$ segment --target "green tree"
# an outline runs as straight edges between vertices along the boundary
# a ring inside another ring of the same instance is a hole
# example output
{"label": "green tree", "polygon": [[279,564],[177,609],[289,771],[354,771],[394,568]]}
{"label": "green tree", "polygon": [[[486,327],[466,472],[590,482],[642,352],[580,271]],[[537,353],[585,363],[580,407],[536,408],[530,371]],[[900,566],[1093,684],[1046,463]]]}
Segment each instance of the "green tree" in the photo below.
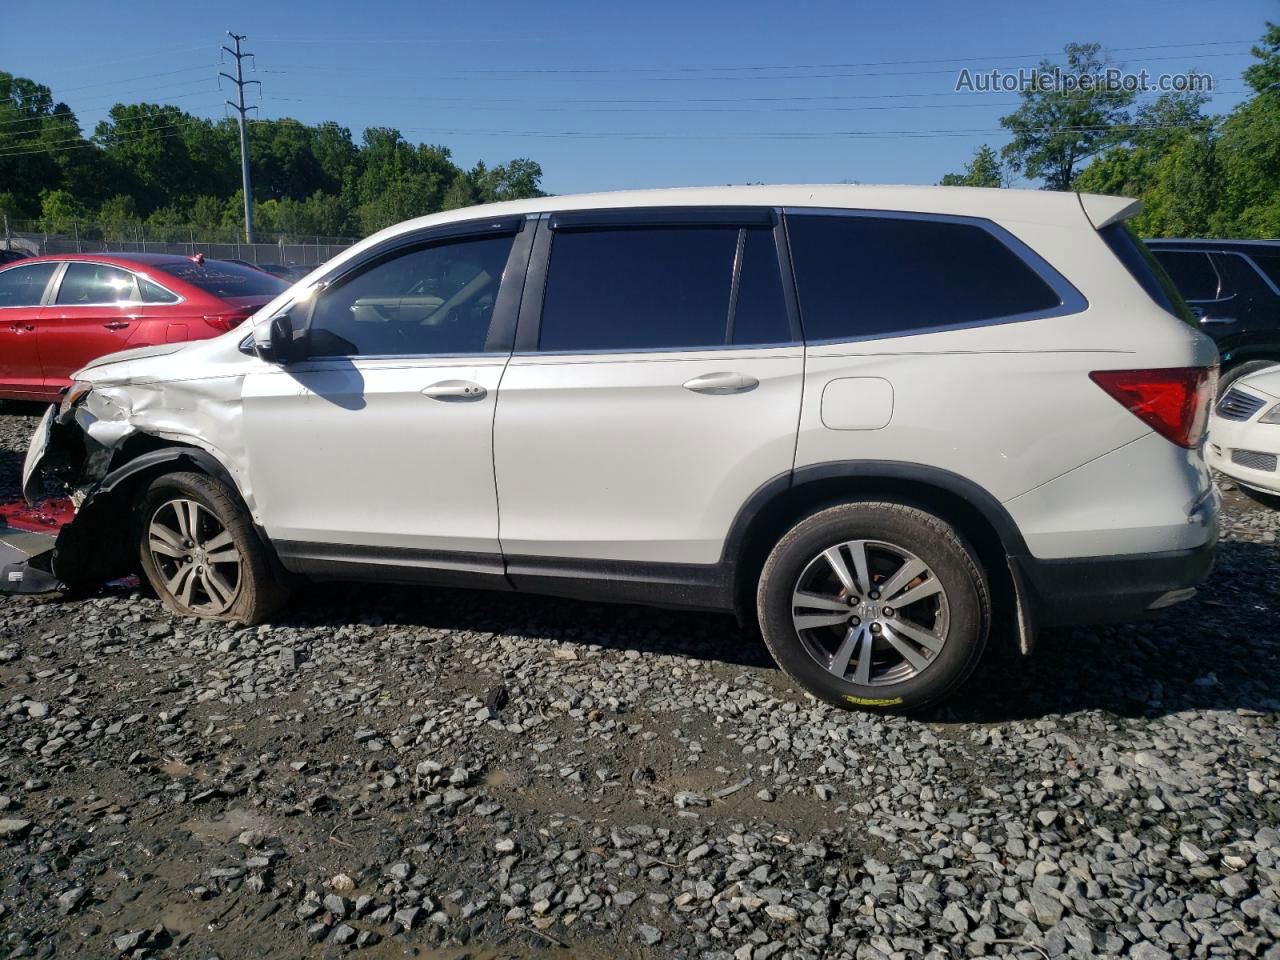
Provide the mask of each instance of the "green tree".
{"label": "green tree", "polygon": [[999,157],[994,149],[986,144],[978,148],[970,162],[966,164],[963,173],[948,173],[941,180],[939,185],[988,187],[1002,187],[1004,179]]}
{"label": "green tree", "polygon": [[1047,189],[1069,190],[1075,180],[1080,164],[1128,136],[1129,116],[1126,108],[1135,100],[1133,92],[1093,81],[1113,65],[1101,53],[1100,45],[1069,43],[1064,48],[1066,63],[1057,65],[1045,59],[1038,68],[1043,75],[1058,71],[1064,77],[1074,78],[1070,84],[1033,86],[1021,92],[1022,104],[1014,112],[1001,118],[1000,123],[1013,134],[1011,142],[1003,148],[1002,154],[1011,169],[1033,179],[1039,179]]}

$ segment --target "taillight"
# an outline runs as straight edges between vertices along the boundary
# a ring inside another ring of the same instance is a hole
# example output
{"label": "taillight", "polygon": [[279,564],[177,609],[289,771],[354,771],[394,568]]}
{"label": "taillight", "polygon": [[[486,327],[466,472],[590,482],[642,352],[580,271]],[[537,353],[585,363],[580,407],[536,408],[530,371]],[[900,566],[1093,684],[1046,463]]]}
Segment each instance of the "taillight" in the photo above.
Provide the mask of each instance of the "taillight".
{"label": "taillight", "polygon": [[210,315],[204,315],[203,320],[209,325],[220,331],[224,332],[233,329],[245,320],[248,314],[241,312],[230,313]]}
{"label": "taillight", "polygon": [[1187,448],[1196,447],[1203,440],[1212,399],[1216,390],[1217,366],[1152,369],[1097,371],[1090,373],[1090,378],[1110,395],[1151,428],[1174,443]]}

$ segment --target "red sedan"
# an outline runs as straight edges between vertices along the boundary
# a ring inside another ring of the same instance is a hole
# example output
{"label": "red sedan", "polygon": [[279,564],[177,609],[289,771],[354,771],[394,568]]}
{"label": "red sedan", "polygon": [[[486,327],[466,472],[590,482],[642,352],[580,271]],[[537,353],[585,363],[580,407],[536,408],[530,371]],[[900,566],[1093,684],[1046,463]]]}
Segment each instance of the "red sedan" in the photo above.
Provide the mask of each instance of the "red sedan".
{"label": "red sedan", "polygon": [[237,263],[165,254],[73,255],[31,257],[0,269],[0,399],[56,401],[68,385],[73,372],[99,356],[128,348],[213,337],[233,328],[288,286],[277,278]]}

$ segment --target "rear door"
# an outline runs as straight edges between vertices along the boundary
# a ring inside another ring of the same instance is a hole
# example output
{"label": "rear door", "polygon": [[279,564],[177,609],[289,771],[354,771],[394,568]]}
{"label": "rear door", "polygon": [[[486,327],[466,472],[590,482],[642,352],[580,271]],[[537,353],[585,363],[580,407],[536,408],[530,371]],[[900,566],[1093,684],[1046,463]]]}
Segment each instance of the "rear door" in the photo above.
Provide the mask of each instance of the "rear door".
{"label": "rear door", "polygon": [[559,577],[651,576],[657,564],[715,564],[735,515],[756,488],[792,469],[805,357],[780,267],[778,218],[772,210],[675,208],[552,215],[538,235],[520,320],[516,349],[500,387],[494,438],[502,544],[509,576],[518,588],[554,589]]}
{"label": "rear door", "polygon": [[0,272],[0,396],[16,399],[46,399],[38,345],[38,323],[47,288],[60,266],[57,262],[45,261],[15,266]]}
{"label": "rear door", "polygon": [[95,358],[126,348],[142,317],[143,309],[135,275],[121,268],[91,261],[69,261],[61,275],[53,302],[41,311],[38,336],[45,390],[58,391],[70,385],[71,374]]}

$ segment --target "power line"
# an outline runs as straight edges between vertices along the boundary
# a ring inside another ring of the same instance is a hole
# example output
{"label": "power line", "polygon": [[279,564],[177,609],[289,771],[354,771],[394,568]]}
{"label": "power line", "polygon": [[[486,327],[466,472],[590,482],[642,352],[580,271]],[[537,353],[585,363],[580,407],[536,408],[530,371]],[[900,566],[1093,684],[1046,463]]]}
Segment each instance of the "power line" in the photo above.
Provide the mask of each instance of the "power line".
{"label": "power line", "polygon": [[247,135],[246,110],[256,110],[256,107],[246,107],[244,99],[244,87],[255,83],[261,88],[261,81],[243,79],[243,60],[247,57],[252,58],[254,54],[241,52],[241,41],[247,37],[228,32],[228,36],[234,40],[235,50],[223,45],[222,50],[233,56],[236,61],[236,73],[235,78],[224,72],[219,73],[219,77],[225,77],[237,86],[237,102],[224,101],[237,112],[239,128],[246,239],[249,244],[254,243],[254,232],[252,216],[252,198]]}
{"label": "power line", "polygon": [[[783,69],[839,69],[856,67],[895,66],[998,60],[1010,60],[1062,56],[1062,49],[1047,52],[989,55],[963,55],[954,57],[838,63],[752,65],[713,65],[683,66],[675,65],[592,68],[483,68],[465,69],[459,72],[478,74],[545,73],[564,73],[571,74],[594,73],[695,72],[740,71],[763,71]],[[1107,52],[1165,50],[1254,44],[1252,39],[1238,39],[1104,48]],[[286,44],[311,44],[322,43],[345,44],[356,42],[421,43],[439,43],[435,40],[394,38],[383,41],[366,40],[361,41],[346,37],[332,39],[264,39],[259,42]]]}
{"label": "power line", "polygon": [[[567,79],[588,79],[592,82],[611,81],[673,82],[678,81],[707,82],[755,82],[762,81],[921,76],[955,74],[956,67],[922,70],[875,70],[858,72],[769,74],[738,76],[710,75],[692,75],[696,73],[720,74],[745,70],[749,68],[681,67],[677,68],[566,68],[509,69],[493,68],[407,75],[378,72],[379,80],[443,80],[472,81],[481,74],[500,80],[521,80],[530,75]],[[317,66],[309,64],[283,64],[282,68],[265,71],[276,75],[297,72],[320,72],[330,76],[364,72],[333,66]],[[1248,50],[1239,52],[1186,54],[1132,59],[1125,63],[1164,62],[1175,59],[1183,60],[1249,56]],[[807,65],[774,65],[760,70],[839,70],[862,66],[864,64],[835,64],[829,66]],[[962,63],[974,58],[951,58],[946,60],[918,61],[922,63]],[[679,74],[674,76],[636,76],[637,72]]]}

